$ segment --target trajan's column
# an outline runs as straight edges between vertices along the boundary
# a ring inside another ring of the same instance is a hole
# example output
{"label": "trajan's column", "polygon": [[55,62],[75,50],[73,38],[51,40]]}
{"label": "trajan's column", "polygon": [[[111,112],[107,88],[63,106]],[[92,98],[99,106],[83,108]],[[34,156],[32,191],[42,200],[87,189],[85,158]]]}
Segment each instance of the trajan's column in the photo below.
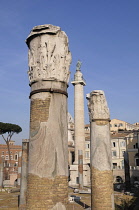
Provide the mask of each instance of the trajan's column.
{"label": "trajan's column", "polygon": [[49,25],[41,25],[33,28],[26,41],[29,49],[29,70],[28,72],[31,90],[30,95],[31,104],[30,109],[30,130],[29,153],[28,179],[27,188],[27,209],[33,210],[38,209],[42,209],[65,210],[68,198],[68,162],[67,127],[67,87],[70,73],[69,68],[71,61],[71,55],[68,46],[68,38],[64,31],[61,31],[60,27]]}
{"label": "trajan's column", "polygon": [[81,72],[81,63],[82,62],[78,61],[76,67],[76,72],[74,76],[74,81],[70,82],[74,85],[74,118],[75,140],[75,160],[74,164],[78,164],[78,150],[82,150],[83,152],[83,163],[85,163],[85,157],[84,153],[85,147],[85,139],[84,122],[84,92],[83,88],[86,84],[83,78],[83,76]]}
{"label": "trajan's column", "polygon": [[76,72],[74,76],[74,81],[70,82],[74,85],[74,120],[75,138],[75,160],[73,164],[75,164],[70,166],[70,175],[71,181],[68,183],[71,185],[81,184],[80,183],[78,171],[78,151],[82,151],[83,163],[83,171],[80,171],[83,176],[83,183],[84,185],[88,185],[89,175],[89,167],[86,163],[85,158],[85,139],[84,120],[84,87],[86,84],[84,78],[83,80],[83,75],[81,71],[81,63],[82,62],[78,61],[76,67]]}
{"label": "trajan's column", "polygon": [[88,108],[90,117],[91,141],[91,155],[90,159],[91,175],[91,209],[94,210],[110,210],[114,209],[113,183],[112,164],[111,149],[110,128],[110,122],[109,124],[110,118],[109,110],[108,108],[104,93],[102,90],[97,90],[93,91],[89,94],[87,94],[88,104]]}

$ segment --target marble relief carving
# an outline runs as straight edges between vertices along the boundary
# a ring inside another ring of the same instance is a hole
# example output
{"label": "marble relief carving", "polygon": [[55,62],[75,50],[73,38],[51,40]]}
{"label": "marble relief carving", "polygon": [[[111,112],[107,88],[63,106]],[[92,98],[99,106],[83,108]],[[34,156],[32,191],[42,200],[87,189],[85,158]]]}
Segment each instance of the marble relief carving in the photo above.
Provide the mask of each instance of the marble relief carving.
{"label": "marble relief carving", "polygon": [[31,40],[29,46],[28,44],[29,50],[29,55],[28,53],[29,59],[29,70],[28,72],[30,83],[40,80],[54,80],[61,81],[67,83],[68,83],[69,77],[70,71],[69,73],[69,68],[71,61],[71,53],[69,52],[68,45],[68,38],[64,31],[58,30],[54,33],[50,33],[51,29],[51,25],[49,25],[49,29],[47,34],[47,29],[45,29],[44,35],[42,34],[43,30],[42,28],[41,32],[40,30],[41,36],[39,36],[38,31],[36,37],[32,40]]}
{"label": "marble relief carving", "polygon": [[95,120],[104,120],[102,119],[106,120],[110,118],[109,110],[105,96],[104,91],[100,90],[96,90],[94,91],[93,91],[89,94],[87,94],[88,103],[88,107],[89,113],[90,121]]}

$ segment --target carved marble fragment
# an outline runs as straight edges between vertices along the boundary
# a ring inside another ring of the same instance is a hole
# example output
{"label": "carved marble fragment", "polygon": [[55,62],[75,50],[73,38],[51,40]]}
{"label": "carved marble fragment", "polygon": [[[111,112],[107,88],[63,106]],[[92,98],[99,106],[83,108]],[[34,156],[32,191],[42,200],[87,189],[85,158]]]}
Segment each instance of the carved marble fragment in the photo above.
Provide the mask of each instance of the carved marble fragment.
{"label": "carved marble fragment", "polygon": [[61,81],[67,83],[68,83],[69,77],[70,71],[69,73],[69,68],[71,61],[71,53],[69,52],[68,45],[68,38],[64,31],[60,31],[60,27],[48,24],[48,25],[37,26],[33,28],[31,32],[26,41],[29,48],[28,57],[29,55],[29,68],[28,72],[30,83],[34,82],[38,80],[52,80]]}

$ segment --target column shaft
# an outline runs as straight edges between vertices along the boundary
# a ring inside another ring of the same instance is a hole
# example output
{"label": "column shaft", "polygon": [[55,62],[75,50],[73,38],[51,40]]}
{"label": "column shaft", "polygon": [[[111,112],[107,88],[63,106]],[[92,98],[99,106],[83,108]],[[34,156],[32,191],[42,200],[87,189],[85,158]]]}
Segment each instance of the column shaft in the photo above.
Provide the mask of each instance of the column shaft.
{"label": "column shaft", "polygon": [[22,156],[21,171],[21,177],[20,192],[19,208],[21,210],[26,209],[26,200],[27,198],[26,199],[27,194],[26,196],[27,192],[27,180],[28,162],[29,144],[29,140],[27,139],[23,139],[22,144]]}
{"label": "column shaft", "polygon": [[27,192],[27,209],[33,210],[42,209],[65,210],[68,199],[68,163],[67,120],[67,85],[69,77],[69,67],[71,60],[71,56],[68,47],[68,39],[65,32],[61,31],[59,27],[51,25],[41,25],[33,28],[27,40],[27,44],[29,48],[29,77],[31,89],[30,98],[31,102],[30,111],[30,125],[29,158]]}
{"label": "column shaft", "polygon": [[82,150],[78,150],[78,169],[79,183],[79,188],[82,189],[83,187],[83,154]]}
{"label": "column shaft", "polygon": [[17,182],[18,187],[20,187],[21,181],[21,162],[22,156],[22,152],[21,150],[18,154],[18,169]]}
{"label": "column shaft", "polygon": [[104,93],[103,91],[92,91],[89,96],[88,94],[87,97],[88,101],[89,99],[88,106],[90,118],[91,142],[91,155],[90,159],[91,173],[91,209],[94,210],[110,210],[114,209],[113,183],[112,165],[111,148],[110,130],[109,119],[109,110],[107,106],[107,104]]}
{"label": "column shaft", "polygon": [[74,90],[75,98],[75,106],[74,110],[75,124],[75,164],[78,164],[78,150],[82,150],[83,152],[83,161],[85,164],[85,153],[84,155],[85,147],[85,139],[84,122],[84,96],[83,85],[79,83],[80,84],[75,84]]}
{"label": "column shaft", "polygon": [[0,158],[0,188],[4,187],[3,186],[3,177],[4,165],[3,166],[4,162],[3,164],[3,160],[4,159]]}

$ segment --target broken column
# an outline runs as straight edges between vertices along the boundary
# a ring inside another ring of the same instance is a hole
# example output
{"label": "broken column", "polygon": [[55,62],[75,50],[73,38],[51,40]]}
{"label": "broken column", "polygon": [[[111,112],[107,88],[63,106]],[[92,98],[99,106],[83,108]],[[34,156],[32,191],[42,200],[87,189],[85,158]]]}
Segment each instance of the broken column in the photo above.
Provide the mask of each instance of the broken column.
{"label": "broken column", "polygon": [[4,165],[3,160],[0,156],[0,188],[3,188],[3,176],[4,166],[3,163]]}
{"label": "broken column", "polygon": [[93,91],[89,94],[87,94],[88,103],[88,107],[90,119],[91,139],[91,155],[90,159],[91,173],[91,191],[92,189],[91,198],[91,209],[94,210],[101,210],[105,209],[110,210],[114,209],[113,185],[112,163],[111,150],[110,128],[110,116],[109,111],[105,97],[104,92],[101,90],[96,90],[94,91]]}
{"label": "broken column", "polygon": [[22,142],[22,153],[21,168],[21,175],[20,190],[20,196],[19,205],[19,209],[26,209],[26,201],[27,185],[27,176],[28,172],[27,174],[28,166],[28,159],[29,143],[29,139],[23,139]]}
{"label": "broken column", "polygon": [[21,150],[18,154],[18,168],[17,181],[17,186],[20,187],[21,181],[21,162],[22,156],[22,152]]}
{"label": "broken column", "polygon": [[26,41],[29,49],[29,71],[28,71],[31,89],[30,96],[31,103],[30,118],[30,129],[29,152],[28,178],[27,189],[27,209],[50,209],[65,210],[68,199],[68,164],[67,119],[67,89],[69,77],[69,68],[71,61],[71,55],[68,46],[68,38],[64,31],[61,31],[60,27],[51,25],[41,25],[33,28]]}

